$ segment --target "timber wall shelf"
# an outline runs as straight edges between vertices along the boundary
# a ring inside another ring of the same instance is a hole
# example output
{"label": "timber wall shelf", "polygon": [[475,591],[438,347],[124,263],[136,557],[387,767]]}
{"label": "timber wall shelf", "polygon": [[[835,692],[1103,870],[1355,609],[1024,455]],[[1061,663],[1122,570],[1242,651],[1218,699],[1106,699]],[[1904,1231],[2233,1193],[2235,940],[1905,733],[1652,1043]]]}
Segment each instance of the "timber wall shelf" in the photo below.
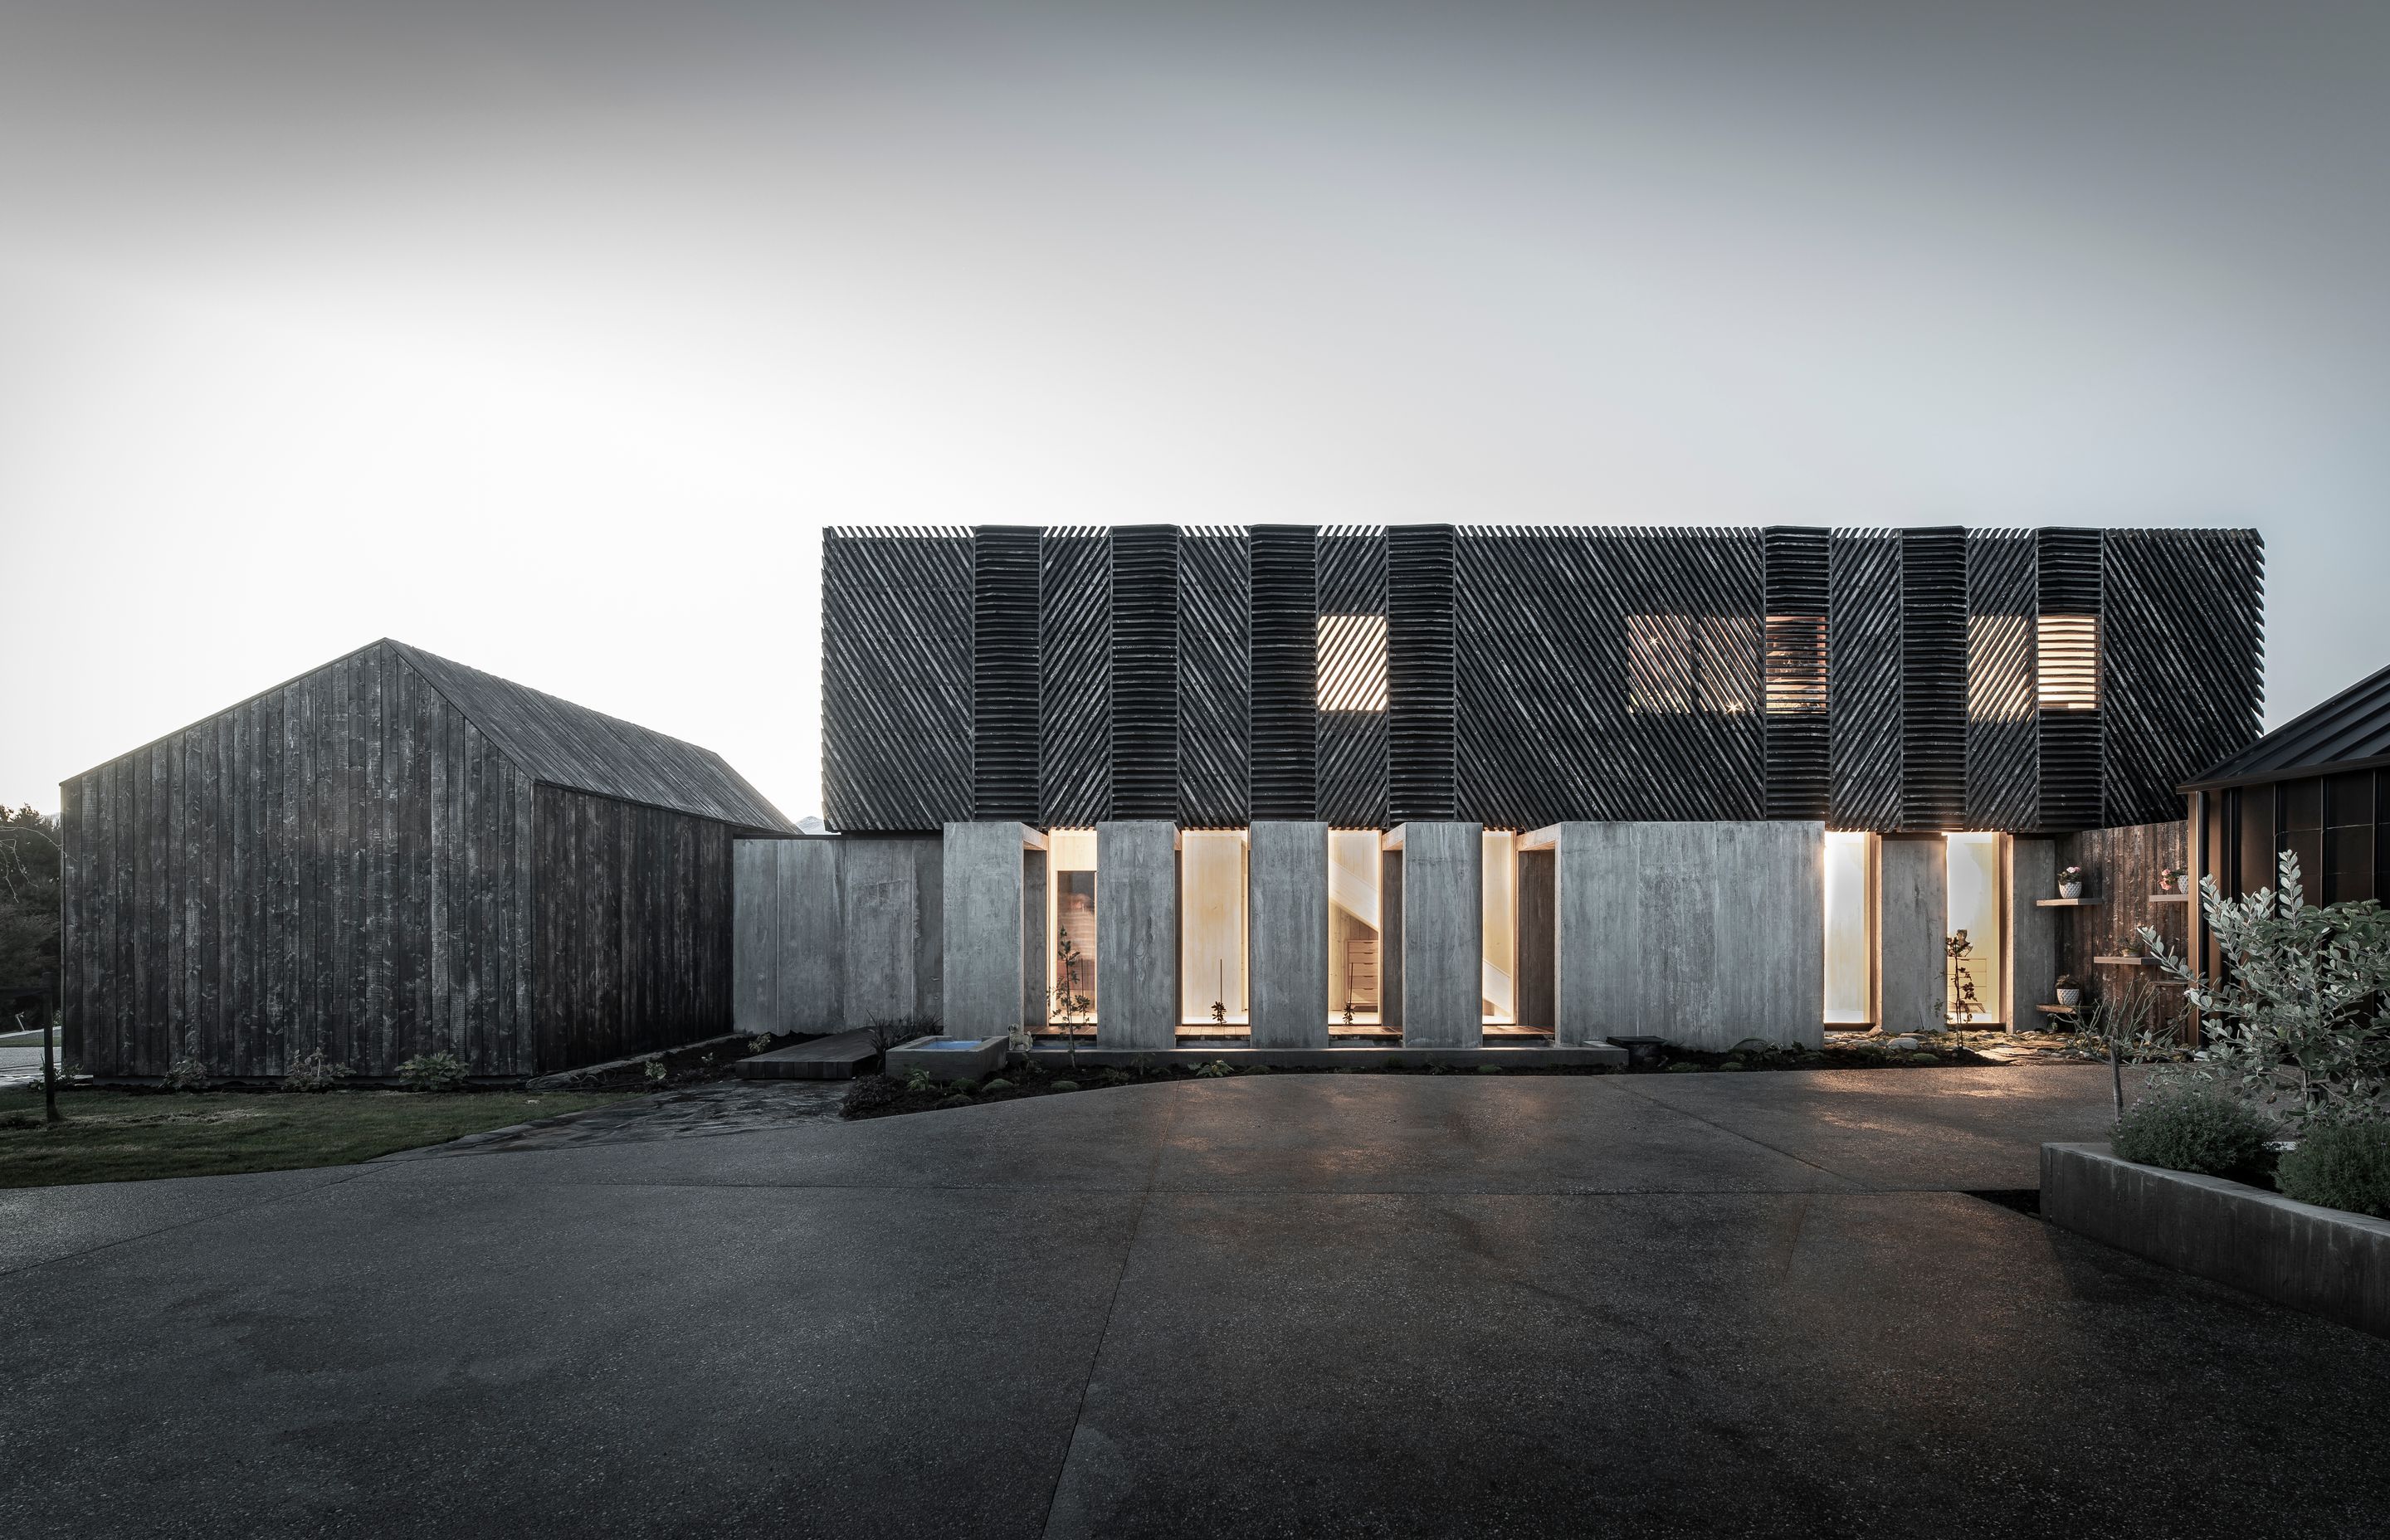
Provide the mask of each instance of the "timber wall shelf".
{"label": "timber wall shelf", "polygon": [[2037,907],[2052,907],[2101,906],[2104,905],[2104,900],[2093,898],[2047,898],[2036,901]]}
{"label": "timber wall shelf", "polygon": [[2092,960],[2095,964],[2108,966],[2147,967],[2152,965],[2147,957],[2139,955],[2104,955],[2094,956]]}
{"label": "timber wall shelf", "polygon": [[2150,895],[2150,902],[2156,904],[2169,904],[2187,905],[2190,901],[2191,895],[2187,893],[2170,892],[2156,892]]}

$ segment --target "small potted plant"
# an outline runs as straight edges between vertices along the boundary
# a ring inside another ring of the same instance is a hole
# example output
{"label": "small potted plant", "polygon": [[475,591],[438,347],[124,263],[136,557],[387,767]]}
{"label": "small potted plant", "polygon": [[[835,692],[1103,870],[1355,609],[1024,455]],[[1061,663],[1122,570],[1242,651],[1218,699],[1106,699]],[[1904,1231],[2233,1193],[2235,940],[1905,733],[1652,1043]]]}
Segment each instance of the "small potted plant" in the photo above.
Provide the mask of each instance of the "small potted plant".
{"label": "small potted plant", "polygon": [[2061,869],[2057,875],[2059,896],[2062,899],[2074,900],[2081,898],[2083,890],[2084,868],[2078,865],[2071,865]]}
{"label": "small potted plant", "polygon": [[2056,1002],[2060,1007],[2074,1007],[2080,1004],[2082,994],[2080,981],[2073,974],[2060,974],[2055,982]]}
{"label": "small potted plant", "polygon": [[2188,892],[2186,884],[2188,873],[2183,867],[2170,866],[2159,872],[2159,892],[2166,893],[2180,893]]}

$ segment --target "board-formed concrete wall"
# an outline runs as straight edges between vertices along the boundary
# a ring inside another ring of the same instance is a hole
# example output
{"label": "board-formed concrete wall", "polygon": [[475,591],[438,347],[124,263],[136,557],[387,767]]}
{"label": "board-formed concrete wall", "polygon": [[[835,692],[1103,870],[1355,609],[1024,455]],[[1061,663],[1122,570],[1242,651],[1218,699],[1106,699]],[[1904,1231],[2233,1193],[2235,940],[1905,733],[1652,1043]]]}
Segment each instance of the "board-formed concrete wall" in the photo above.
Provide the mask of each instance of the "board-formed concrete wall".
{"label": "board-formed concrete wall", "polygon": [[2045,1020],[2037,1007],[2055,1003],[2054,986],[2057,969],[2058,937],[2055,911],[2038,906],[2038,901],[2055,895],[2056,842],[2050,840],[2017,838],[2010,841],[2009,944],[2003,995],[2010,1021],[2015,1030],[2037,1029]]}
{"label": "board-formed concrete wall", "polygon": [[824,839],[740,840],[734,843],[733,1024],[739,1033],[826,1033],[843,1030],[843,944],[838,885],[839,841]]}
{"label": "board-formed concrete wall", "polygon": [[1407,1047],[1476,1047],[1483,1043],[1484,956],[1483,826],[1475,822],[1408,822],[1398,832],[1403,851],[1400,929],[1403,1041]]}
{"label": "board-formed concrete wall", "polygon": [[1329,826],[1323,822],[1256,822],[1250,828],[1248,865],[1249,999],[1251,1045],[1257,1048],[1324,1048],[1330,1046],[1328,1019]]}
{"label": "board-formed concrete wall", "polygon": [[860,1027],[879,1019],[939,1016],[943,1007],[944,926],[941,841],[930,837],[839,837],[813,840],[738,841],[734,870],[733,1019],[739,1032],[833,1032]]}
{"label": "board-formed concrete wall", "polygon": [[1947,1024],[1947,846],[1941,836],[1887,837],[1881,841],[1879,874],[1879,1020],[1885,1033],[1945,1031]]}
{"label": "board-formed concrete wall", "polygon": [[1177,856],[1175,826],[1165,820],[1132,820],[1098,823],[1097,950],[1097,1044],[1105,1048],[1167,1049],[1175,1046],[1179,1015],[1177,961],[1179,939]]}
{"label": "board-formed concrete wall", "polygon": [[1724,1050],[1747,1038],[1814,1046],[1822,1040],[1823,969],[1822,823],[1802,821],[1713,823],[1567,823],[1530,835],[1529,843],[1555,849],[1556,1042],[1574,1046],[1622,1035],[1655,1036],[1694,1049]]}
{"label": "board-formed concrete wall", "polygon": [[943,834],[943,900],[944,955],[942,981],[944,1031],[957,1037],[1012,1034],[1023,1025],[1027,953],[1025,935],[1027,894],[1024,856],[1026,847],[1043,838],[1019,822],[978,821],[946,823]]}

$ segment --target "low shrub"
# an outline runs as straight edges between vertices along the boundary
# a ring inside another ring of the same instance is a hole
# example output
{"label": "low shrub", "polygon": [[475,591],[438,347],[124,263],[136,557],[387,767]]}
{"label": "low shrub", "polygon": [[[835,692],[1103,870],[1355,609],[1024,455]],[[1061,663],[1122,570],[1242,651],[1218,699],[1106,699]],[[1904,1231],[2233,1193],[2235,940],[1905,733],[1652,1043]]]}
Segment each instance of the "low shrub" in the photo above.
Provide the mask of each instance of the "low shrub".
{"label": "low shrub", "polygon": [[2114,1150],[2121,1159],[2166,1169],[2233,1178],[2261,1175],[2268,1161],[2267,1143],[2277,1135],[2271,1122],[2245,1103],[2194,1084],[2163,1084],[2149,1088],[2125,1113],[2115,1126]]}
{"label": "low shrub", "polygon": [[331,1061],[324,1051],[318,1048],[293,1060],[281,1084],[283,1091],[302,1093],[321,1093],[332,1090],[352,1073],[350,1067]]}
{"label": "low shrub", "polygon": [[417,1092],[451,1092],[463,1090],[467,1084],[467,1071],[456,1056],[445,1051],[415,1056],[399,1065],[397,1076],[402,1088]]}
{"label": "low shrub", "polygon": [[848,1119],[871,1116],[897,1106],[906,1098],[906,1086],[883,1075],[859,1076],[850,1085],[842,1103],[841,1111],[842,1117]]}
{"label": "low shrub", "polygon": [[1074,1092],[1080,1089],[1079,1083],[1069,1079],[1058,1079],[1052,1083],[1050,1089],[1055,1092]]}
{"label": "low shrub", "polygon": [[175,1091],[205,1091],[213,1082],[202,1062],[194,1057],[185,1056],[174,1060],[161,1081],[166,1089]]}
{"label": "low shrub", "polygon": [[985,1093],[1014,1089],[1014,1082],[1000,1075],[989,1079],[982,1085],[981,1090]]}
{"label": "low shrub", "polygon": [[1227,1077],[1234,1072],[1229,1065],[1224,1061],[1215,1059],[1205,1063],[1194,1072],[1198,1078],[1217,1078]]}
{"label": "low shrub", "polygon": [[2371,1121],[2310,1124],[2294,1150],[2282,1154],[2275,1174],[2281,1192],[2296,1200],[2379,1218],[2390,1218],[2390,1122]]}

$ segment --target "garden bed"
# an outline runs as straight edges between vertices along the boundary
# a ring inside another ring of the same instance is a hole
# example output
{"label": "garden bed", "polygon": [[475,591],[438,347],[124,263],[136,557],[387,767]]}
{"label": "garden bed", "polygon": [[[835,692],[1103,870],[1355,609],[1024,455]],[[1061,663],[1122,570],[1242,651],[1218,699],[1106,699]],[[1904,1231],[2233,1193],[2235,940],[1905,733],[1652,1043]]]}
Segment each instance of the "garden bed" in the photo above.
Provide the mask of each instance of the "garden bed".
{"label": "garden bed", "polygon": [[2379,1335],[2390,1336],[2390,1222],[2306,1203],[2242,1183],[2124,1161],[2105,1144],[2044,1144],[2041,1152],[2041,1213],[2053,1224],[2134,1254]]}

